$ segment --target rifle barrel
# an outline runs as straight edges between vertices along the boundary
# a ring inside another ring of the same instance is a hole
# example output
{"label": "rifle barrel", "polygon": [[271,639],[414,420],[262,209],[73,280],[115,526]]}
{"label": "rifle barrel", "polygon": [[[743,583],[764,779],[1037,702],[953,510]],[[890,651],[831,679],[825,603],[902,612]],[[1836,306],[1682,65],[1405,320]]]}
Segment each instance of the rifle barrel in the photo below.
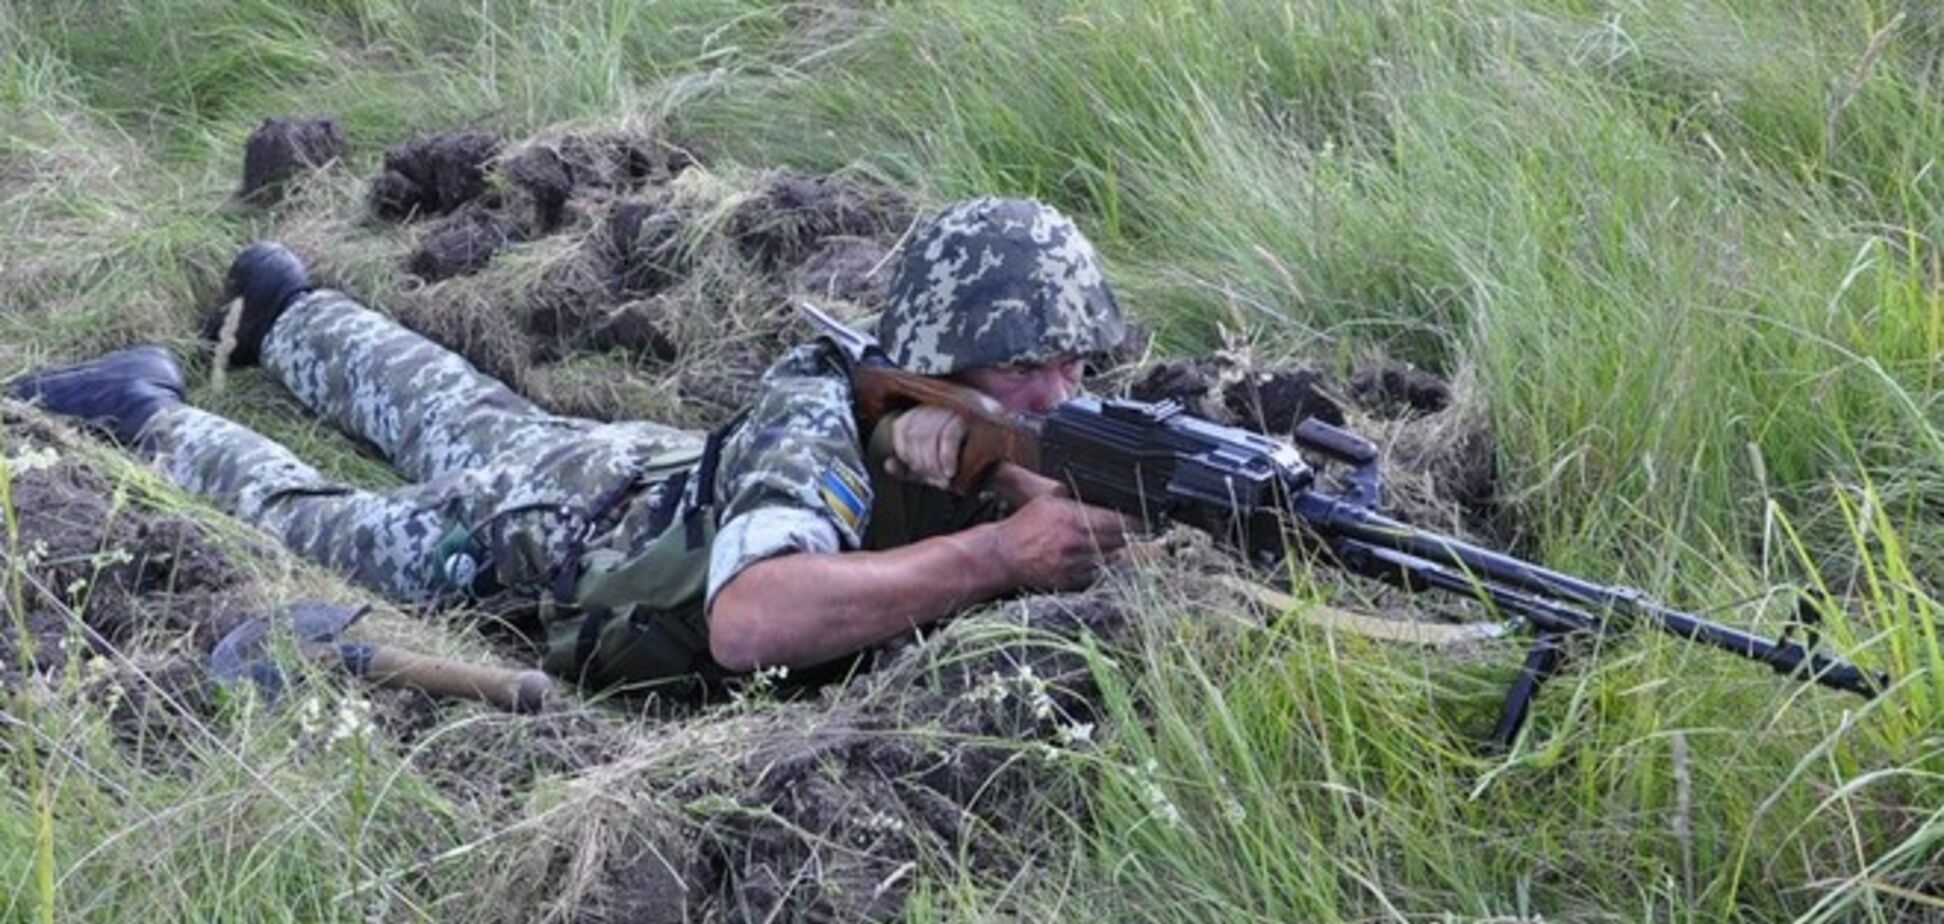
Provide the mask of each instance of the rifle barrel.
{"label": "rifle barrel", "polygon": [[1646,622],[1667,633],[1706,644],[1770,666],[1781,674],[1802,675],[1820,684],[1871,698],[1889,683],[1887,679],[1786,637],[1764,638],[1658,602],[1630,587],[1602,585],[1447,536],[1414,527],[1329,495],[1305,489],[1292,500],[1293,511],[1361,571],[1375,578],[1483,597],[1532,622],[1542,634],[1607,631],[1607,624],[1594,613],[1611,612]]}

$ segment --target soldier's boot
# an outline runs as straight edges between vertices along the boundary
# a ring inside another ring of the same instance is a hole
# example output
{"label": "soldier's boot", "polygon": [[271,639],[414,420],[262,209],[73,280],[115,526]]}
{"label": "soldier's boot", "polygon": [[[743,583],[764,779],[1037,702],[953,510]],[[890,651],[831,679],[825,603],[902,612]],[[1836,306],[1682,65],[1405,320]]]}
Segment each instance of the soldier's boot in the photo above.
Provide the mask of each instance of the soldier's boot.
{"label": "soldier's boot", "polygon": [[160,346],[144,345],[113,352],[86,362],[48,367],[29,373],[9,385],[8,392],[13,398],[36,402],[50,412],[79,419],[103,429],[124,445],[133,445],[146,424],[161,410],[179,405],[184,397],[184,377],[174,358]]}
{"label": "soldier's boot", "polygon": [[283,312],[298,296],[311,290],[306,269],[301,259],[281,244],[273,241],[261,241],[245,247],[232,262],[227,277],[225,305],[212,312],[204,321],[202,336],[213,344],[220,341],[228,319],[227,302],[241,297],[242,305],[234,334],[234,343],[228,358],[229,367],[244,367],[258,364],[264,339]]}

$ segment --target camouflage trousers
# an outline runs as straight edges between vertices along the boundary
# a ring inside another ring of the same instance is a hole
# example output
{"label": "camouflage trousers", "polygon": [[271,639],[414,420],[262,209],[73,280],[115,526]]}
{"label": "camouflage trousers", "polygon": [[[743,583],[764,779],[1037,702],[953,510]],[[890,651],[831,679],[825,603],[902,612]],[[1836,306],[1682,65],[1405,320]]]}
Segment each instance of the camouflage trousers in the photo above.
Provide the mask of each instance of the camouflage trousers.
{"label": "camouflage trousers", "polygon": [[[277,537],[290,549],[397,600],[430,602],[468,583],[449,566],[455,541],[476,540],[504,585],[543,580],[581,541],[596,547],[647,532],[638,522],[649,518],[668,477],[693,465],[702,448],[702,436],[649,422],[606,423],[551,415],[474,368],[468,361],[336,291],[320,290],[299,297],[274,324],[261,349],[262,365],[319,417],[373,445],[415,484],[380,494],[329,479],[276,442],[225,418],[185,405],[158,413],[143,433],[142,445],[174,482]],[[594,536],[580,511],[632,481],[638,488]]]}

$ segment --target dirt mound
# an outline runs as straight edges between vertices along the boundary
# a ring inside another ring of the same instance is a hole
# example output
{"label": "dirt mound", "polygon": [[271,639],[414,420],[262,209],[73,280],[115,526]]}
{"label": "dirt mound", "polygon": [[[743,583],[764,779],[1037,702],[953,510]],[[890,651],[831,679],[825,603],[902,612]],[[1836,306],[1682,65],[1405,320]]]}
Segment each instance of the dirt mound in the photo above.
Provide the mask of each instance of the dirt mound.
{"label": "dirt mound", "polygon": [[92,679],[80,692],[81,700],[105,708],[108,726],[118,746],[136,762],[155,771],[190,772],[199,758],[197,745],[206,744],[212,735],[222,734],[211,727],[219,712],[193,635],[180,638],[181,643],[165,651],[136,649]]}
{"label": "dirt mound", "polygon": [[1109,641],[1128,636],[1133,605],[1121,588],[1101,588],[1089,594],[1027,598],[882,651],[878,670],[811,702],[766,704],[745,714],[695,720],[637,742],[630,753],[581,777],[557,812],[568,819],[555,855],[532,859],[545,867],[542,889],[588,920],[887,920],[900,916],[925,861],[951,857],[961,870],[999,882],[1031,869],[1029,828],[1049,819],[1041,810],[1049,799],[1071,814],[1082,810],[1078,787],[1099,696],[1082,650],[1071,642],[1084,632]]}
{"label": "dirt mound", "polygon": [[430,283],[480,271],[506,245],[550,235],[584,221],[587,211],[615,197],[663,184],[695,162],[686,151],[646,134],[621,132],[564,136],[533,141],[502,157],[499,138],[479,131],[425,136],[387,152],[384,169],[371,183],[371,209],[378,218],[396,221],[446,215],[426,232],[404,262],[408,272]]}
{"label": "dirt mound", "polygon": [[1390,362],[1371,363],[1354,373],[1348,382],[1349,392],[1360,404],[1391,417],[1403,416],[1411,413],[1432,414],[1445,410],[1452,402],[1452,386],[1443,379],[1407,364]]}
{"label": "dirt mound", "polygon": [[[20,569],[23,621],[0,628],[0,675],[17,676],[21,670],[50,674],[62,670],[71,658],[104,655],[149,633],[165,637],[188,636],[205,649],[228,627],[232,601],[225,592],[242,585],[244,576],[192,521],[132,504],[102,474],[67,457],[65,440],[9,415],[0,419],[8,430],[3,443],[12,463],[11,497],[19,535],[4,551],[10,567]],[[25,625],[30,637],[21,637],[17,625]]]}
{"label": "dirt mound", "polygon": [[786,288],[823,300],[839,299],[869,310],[881,309],[892,249],[881,241],[865,237],[831,236],[826,238],[800,264],[786,274]]}
{"label": "dirt mound", "polygon": [[1408,365],[1376,360],[1356,369],[1341,387],[1313,368],[1260,368],[1246,357],[1220,352],[1209,358],[1162,361],[1132,374],[1127,396],[1144,401],[1174,400],[1190,412],[1226,424],[1285,438],[1308,416],[1348,428],[1376,442],[1382,450],[1386,511],[1421,526],[1502,541],[1511,533],[1497,511],[1494,443],[1481,409],[1457,398],[1464,387]]}
{"label": "dirt mound", "polygon": [[62,434],[8,408],[0,408],[0,453],[8,457],[12,508],[19,532],[12,542],[0,533],[0,559],[8,573],[18,575],[20,617],[0,622],[0,684],[16,689],[82,671],[81,697],[105,710],[115,736],[140,762],[157,767],[175,766],[188,759],[182,746],[191,725],[207,717],[210,705],[203,687],[203,655],[222,634],[246,617],[252,601],[247,577],[197,522],[146,507],[97,470],[76,460],[71,443]]}
{"label": "dirt mound", "polygon": [[[411,751],[415,767],[433,784],[475,803],[490,802],[495,809],[511,811],[523,803],[539,778],[577,773],[621,758],[628,739],[620,724],[600,719],[590,711],[566,710],[533,716],[505,714],[437,698],[420,691],[360,686],[357,692],[373,703],[372,720],[381,737],[402,752]],[[463,734],[448,734],[454,718],[467,716]]]}
{"label": "dirt mound", "polygon": [[264,120],[246,142],[242,182],[238,195],[247,201],[258,204],[267,204],[281,198],[288,183],[302,172],[319,168],[346,155],[349,145],[341,127],[331,118],[301,119],[275,117]]}
{"label": "dirt mound", "polygon": [[532,143],[508,157],[501,171],[511,189],[519,193],[514,203],[515,219],[533,235],[550,234],[583,217],[573,201],[600,193],[616,194],[662,184],[695,163],[691,153],[649,135],[619,132],[593,135],[569,135]]}
{"label": "dirt mound", "polygon": [[519,227],[498,212],[475,200],[463,205],[421,238],[418,247],[405,259],[408,272],[427,281],[435,281],[471,273],[483,268],[502,247],[523,237]]}
{"label": "dirt mound", "polygon": [[1430,529],[1468,535],[1491,546],[1520,554],[1531,552],[1521,546],[1525,536],[1499,504],[1496,444],[1482,402],[1468,397],[1475,387],[1466,373],[1447,384],[1418,370],[1401,373],[1403,390],[1388,386],[1358,401],[1373,402],[1351,420],[1352,427],[1384,449],[1385,506],[1401,518]]}
{"label": "dirt mound", "polygon": [[1129,397],[1143,401],[1176,401],[1188,412],[1222,423],[1287,438],[1303,419],[1314,416],[1337,426],[1345,423],[1344,411],[1337,392],[1319,371],[1296,368],[1258,369],[1252,362],[1225,353],[1202,359],[1161,361],[1136,374],[1126,390]]}
{"label": "dirt mound", "polygon": [[[555,411],[603,419],[631,413],[691,427],[708,427],[732,415],[749,396],[763,367],[804,334],[788,305],[797,296],[839,303],[853,316],[876,310],[883,302],[890,249],[913,211],[904,195],[841,175],[815,176],[785,171],[717,176],[700,169],[686,150],[647,133],[609,132],[537,140],[502,156],[476,132],[423,138],[389,153],[385,172],[372,183],[375,213],[398,219],[445,209],[449,214],[426,228],[402,264],[413,277],[443,285],[409,289],[389,298],[402,320]],[[612,387],[613,371],[670,365],[657,407],[625,406],[640,394]],[[582,360],[589,355],[608,358],[607,375]],[[436,209],[422,192],[387,194],[390,189],[435,190]]]}
{"label": "dirt mound", "polygon": [[802,264],[828,237],[869,238],[890,233],[905,222],[890,217],[909,215],[910,207],[904,196],[888,188],[868,186],[839,176],[813,176],[785,172],[774,175],[759,194],[745,201],[730,217],[728,232],[736,240],[744,256],[765,270]]}

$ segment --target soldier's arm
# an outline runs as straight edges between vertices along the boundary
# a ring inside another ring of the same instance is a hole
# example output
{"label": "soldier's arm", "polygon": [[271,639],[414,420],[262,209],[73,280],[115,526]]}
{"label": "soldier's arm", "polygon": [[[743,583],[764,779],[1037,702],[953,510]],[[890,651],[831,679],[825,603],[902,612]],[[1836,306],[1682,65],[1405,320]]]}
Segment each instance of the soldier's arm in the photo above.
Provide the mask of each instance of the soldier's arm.
{"label": "soldier's arm", "polygon": [[711,653],[717,663],[733,672],[778,665],[801,667],[822,663],[879,643],[981,601],[1022,588],[1061,589],[1083,586],[1095,577],[1105,557],[1125,545],[1128,523],[1119,514],[1052,495],[1034,499],[1005,519],[890,550],[784,554],[746,567],[716,593],[707,616]]}
{"label": "soldier's arm", "polygon": [[1018,506],[1006,519],[885,551],[865,551],[862,533],[874,501],[855,421],[848,371],[829,348],[812,345],[793,351],[771,368],[744,424],[725,442],[716,484],[720,528],[712,541],[707,609],[711,654],[722,667],[737,671],[772,665],[809,666],[854,652],[975,603],[1020,588],[1066,588],[1091,581],[1100,564],[1100,553],[1122,547],[1125,522],[1116,514],[1045,494],[1056,485],[1041,478],[1010,476],[996,480],[993,489]]}

